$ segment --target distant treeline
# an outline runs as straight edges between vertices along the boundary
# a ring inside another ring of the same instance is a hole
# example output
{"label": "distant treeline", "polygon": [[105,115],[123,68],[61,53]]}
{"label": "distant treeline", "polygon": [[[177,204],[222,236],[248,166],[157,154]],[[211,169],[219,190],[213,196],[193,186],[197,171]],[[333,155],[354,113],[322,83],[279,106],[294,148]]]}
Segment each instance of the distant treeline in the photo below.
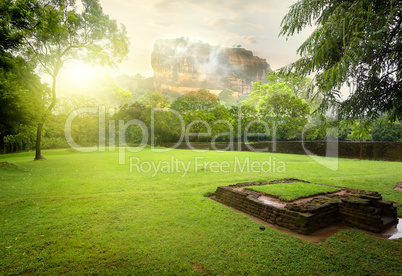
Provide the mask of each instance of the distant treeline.
{"label": "distant treeline", "polygon": [[[184,135],[187,140],[193,142],[237,142],[288,141],[337,139],[341,141],[372,141],[395,142],[402,141],[402,126],[399,121],[389,122],[381,117],[374,121],[353,120],[349,121],[338,120],[334,114],[326,116],[318,112],[314,112],[319,104],[319,99],[311,100],[305,91],[309,84],[309,79],[297,76],[289,78],[274,72],[268,75],[268,83],[255,83],[251,95],[247,98],[238,98],[234,92],[224,89],[218,96],[205,89],[182,94],[152,92],[150,81],[140,75],[134,77],[122,76],[116,79],[104,79],[102,83],[103,91],[98,98],[74,95],[60,99],[54,111],[49,115],[44,128],[42,148],[55,148],[68,147],[65,131],[66,122],[71,121],[71,139],[80,146],[94,146],[100,142],[100,133],[106,133],[105,140],[106,145],[111,138],[117,145],[123,135],[127,145],[136,145],[144,141],[144,134],[147,138],[145,142],[150,143],[152,137],[156,145],[177,142]],[[35,126],[20,123],[18,127],[8,129],[0,133],[0,148],[2,153],[15,152],[34,149],[35,140]],[[105,121],[104,128],[99,133],[100,119]],[[74,115],[73,110],[80,110],[79,114]],[[106,110],[105,114],[101,114],[101,108]],[[132,120],[138,123],[128,123]]]}

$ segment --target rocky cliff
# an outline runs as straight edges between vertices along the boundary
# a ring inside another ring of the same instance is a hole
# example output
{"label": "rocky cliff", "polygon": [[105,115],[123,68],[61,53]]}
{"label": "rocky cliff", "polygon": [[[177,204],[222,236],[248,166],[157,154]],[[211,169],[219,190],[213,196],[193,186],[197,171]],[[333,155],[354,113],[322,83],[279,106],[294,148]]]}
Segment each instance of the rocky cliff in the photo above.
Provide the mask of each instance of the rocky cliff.
{"label": "rocky cliff", "polygon": [[225,89],[234,91],[240,94],[251,94],[252,84],[257,81],[265,81],[267,73],[271,71],[269,65],[265,60],[253,55],[252,52],[242,48],[224,48],[213,46],[200,42],[195,43],[191,42],[186,39],[174,39],[170,40],[158,40],[155,42],[151,61],[154,72],[154,78],[155,88],[161,92],[169,90],[181,93],[197,90],[202,87],[217,93]]}

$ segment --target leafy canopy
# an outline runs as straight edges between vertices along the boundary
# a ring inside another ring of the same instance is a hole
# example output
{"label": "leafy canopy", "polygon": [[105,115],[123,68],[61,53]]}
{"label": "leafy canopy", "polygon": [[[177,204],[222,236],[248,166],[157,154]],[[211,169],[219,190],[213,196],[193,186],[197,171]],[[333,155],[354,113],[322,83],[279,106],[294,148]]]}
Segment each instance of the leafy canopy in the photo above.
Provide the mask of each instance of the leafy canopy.
{"label": "leafy canopy", "polygon": [[315,106],[321,100],[318,98],[312,99],[308,93],[312,84],[311,83],[311,79],[305,77],[301,75],[290,72],[286,74],[279,72],[274,71],[267,74],[266,84],[260,81],[253,84],[253,88],[252,92],[249,97],[244,103],[250,105],[256,106],[257,109],[261,109],[264,104],[269,101],[270,97],[277,94],[285,94],[292,95],[302,98],[308,102],[311,106]]}
{"label": "leafy canopy", "polygon": [[4,0],[0,2],[0,148],[7,150],[7,146],[11,146],[10,150],[13,151],[14,144],[21,149],[23,144],[30,146],[33,142],[34,136],[34,127],[45,115],[45,110],[44,106],[47,99],[48,88],[40,82],[40,78],[34,73],[32,66],[21,57],[15,55],[22,46],[24,34],[29,30],[33,12],[37,9],[37,5],[31,1],[19,0],[15,1],[9,0]]}
{"label": "leafy canopy", "polygon": [[[340,115],[346,118],[364,116],[375,117],[386,111],[393,121],[402,115],[402,34],[401,30],[402,18],[402,1],[366,0],[347,1],[343,0],[301,0],[291,6],[289,13],[282,19],[280,35],[291,36],[299,32],[307,26],[316,26],[316,28],[306,41],[301,45],[297,51],[302,57],[284,70],[293,71],[307,75],[315,73],[315,81],[319,92],[324,98],[321,108],[339,107]],[[347,84],[352,88],[352,92],[348,99],[341,103],[339,91],[343,84]]]}
{"label": "leafy canopy", "polygon": [[218,100],[219,102],[218,96],[205,89],[201,89],[189,92],[179,97],[172,103],[171,108],[181,112],[200,110],[204,112],[204,113],[218,105]]}
{"label": "leafy canopy", "polygon": [[67,0],[39,0],[41,9],[37,10],[35,18],[31,23],[35,25],[25,37],[28,55],[40,63],[44,70],[51,76],[57,76],[59,72],[59,68],[62,67],[67,60],[76,59],[95,64],[114,66],[123,60],[127,56],[129,44],[124,25],[118,26],[115,20],[111,20],[108,15],[104,14],[102,8],[97,0],[82,0],[83,8],[81,12],[77,11],[77,7],[75,1]]}

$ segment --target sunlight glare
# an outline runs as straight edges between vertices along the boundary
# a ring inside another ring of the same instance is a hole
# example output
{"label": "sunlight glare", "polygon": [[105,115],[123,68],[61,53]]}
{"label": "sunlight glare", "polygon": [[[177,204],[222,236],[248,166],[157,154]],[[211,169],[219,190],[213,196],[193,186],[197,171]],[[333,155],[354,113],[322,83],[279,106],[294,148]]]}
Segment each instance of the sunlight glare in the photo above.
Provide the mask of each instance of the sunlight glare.
{"label": "sunlight glare", "polygon": [[83,63],[78,63],[71,65],[68,69],[67,75],[68,75],[69,82],[73,83],[77,85],[87,85],[95,76],[95,69]]}

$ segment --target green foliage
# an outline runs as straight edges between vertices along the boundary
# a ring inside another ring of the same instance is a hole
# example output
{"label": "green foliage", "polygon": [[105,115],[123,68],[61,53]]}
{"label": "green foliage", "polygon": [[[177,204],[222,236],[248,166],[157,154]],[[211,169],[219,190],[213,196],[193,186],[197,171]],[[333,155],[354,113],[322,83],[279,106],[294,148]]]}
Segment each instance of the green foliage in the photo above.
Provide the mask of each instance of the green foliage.
{"label": "green foliage", "polygon": [[135,102],[129,105],[127,104],[123,106],[122,105],[116,114],[115,114],[114,118],[117,119],[127,121],[134,119],[141,119],[142,115],[146,108],[143,102],[135,101]]}
{"label": "green foliage", "polygon": [[31,29],[30,21],[33,19],[33,13],[39,8],[34,1],[17,0],[19,1],[4,0],[0,2],[0,100],[1,104],[0,113],[0,151],[10,151],[26,149],[30,149],[34,139],[33,125],[34,125],[45,116],[44,107],[47,97],[47,87],[41,84],[39,77],[35,74],[32,67],[27,61],[20,57],[15,56],[16,51],[21,47],[25,33]]}
{"label": "green foliage", "polygon": [[319,185],[310,183],[298,182],[292,182],[290,183],[281,183],[269,185],[255,186],[251,186],[247,187],[248,189],[274,196],[283,201],[293,201],[297,199],[302,198],[309,197],[321,194],[331,193],[335,192],[340,191],[338,188]]}
{"label": "green foliage", "polygon": [[124,75],[118,76],[116,79],[116,83],[120,86],[126,90],[131,92],[132,96],[131,97],[133,102],[136,101],[141,100],[149,94],[153,93],[154,92],[154,88],[153,77],[147,78],[146,78],[140,74],[138,74],[134,76],[130,76],[126,74]]}
{"label": "green foliage", "polygon": [[14,58],[10,54],[4,53],[0,57],[0,62],[7,65],[0,69],[0,100],[1,104],[0,113],[0,148],[6,147],[6,149],[11,150],[16,147],[20,149],[24,148],[29,149],[34,144],[35,134],[32,129],[39,121],[43,119],[45,112],[44,102],[46,102],[47,93],[49,92],[46,86],[41,84],[39,77],[35,74],[29,64],[20,57]]}
{"label": "green foliage", "polygon": [[127,104],[132,98],[132,94],[128,91],[119,86],[113,78],[109,76],[103,76],[94,86],[93,91],[91,94],[98,99],[98,101],[102,103],[106,103],[112,106],[119,106]]}
{"label": "green foliage", "polygon": [[370,131],[371,133],[371,123],[370,121],[362,120],[354,120],[351,122],[347,122],[346,125],[350,127],[351,131],[351,132],[348,136],[349,139],[353,141],[364,141],[368,140],[371,136]]}
{"label": "green foliage", "polygon": [[77,12],[75,1],[63,0],[54,1],[50,2],[44,0],[40,1],[41,9],[37,11],[36,17],[35,28],[28,33],[25,38],[27,45],[28,54],[37,60],[48,74],[57,77],[60,69],[66,60],[77,59],[96,64],[113,66],[119,63],[127,56],[129,44],[124,25],[118,26],[115,20],[111,20],[107,15],[103,13],[102,8],[97,0],[82,0],[83,8],[81,13]]}
{"label": "green foliage", "polygon": [[311,115],[308,122],[305,126],[303,140],[325,140],[329,138],[332,139],[344,140],[347,134],[341,133],[341,130],[347,131],[345,130],[347,129],[339,127],[339,122],[334,118],[329,117],[331,116],[326,116],[320,113],[316,113]]}
{"label": "green foliage", "polygon": [[315,106],[315,101],[308,100],[308,89],[310,85],[310,80],[304,77],[292,73],[286,74],[279,72],[272,72],[267,74],[267,83],[258,82],[253,85],[253,90],[249,98],[244,103],[255,107],[261,119],[270,124],[272,132],[276,132],[271,134],[282,140],[300,139],[303,127],[307,124],[310,111],[309,103],[312,106]]}
{"label": "green foliage", "polygon": [[252,105],[256,107],[258,109],[260,109],[262,105],[269,101],[269,98],[274,95],[279,94],[289,94],[293,93],[291,87],[287,84],[282,82],[278,82],[265,84],[261,82],[257,82],[253,84],[253,88],[252,92],[249,96],[249,97],[245,102],[244,100],[244,104],[248,105]]}
{"label": "green foliage", "polygon": [[167,99],[170,104],[175,101],[175,100],[181,96],[183,95],[179,93],[174,91],[169,91],[167,90],[162,93],[165,98]]}
{"label": "green foliage", "polygon": [[[179,97],[171,104],[170,108],[174,109],[180,113],[184,120],[187,128],[189,127],[188,132],[192,133],[194,140],[198,142],[200,137],[199,133],[205,133],[209,132],[204,122],[205,122],[211,126],[213,125],[212,123],[216,121],[224,118],[215,117],[215,114],[219,116],[223,114],[228,115],[224,112],[218,112],[223,110],[222,109],[219,104],[219,100],[217,96],[208,90],[204,89],[199,89],[201,90],[189,92]],[[205,136],[209,139],[211,138],[210,135],[200,135]]]}
{"label": "green foliage", "polygon": [[[68,117],[71,113],[78,109],[89,108],[93,108],[97,107],[97,101],[93,98],[87,96],[77,95],[68,95],[70,96],[58,98],[58,103],[52,114],[49,116],[43,129],[44,133],[43,135],[42,148],[63,148],[68,147],[65,136],[65,124]],[[71,129],[72,138],[79,146],[93,146],[98,144],[99,140],[99,115],[88,112],[84,112],[77,115],[72,122]]]}
{"label": "green foliage", "polygon": [[393,122],[388,122],[378,123],[374,124],[371,130],[371,134],[372,138],[373,141],[392,142],[402,142],[402,125],[400,121],[397,121]]}
{"label": "green foliage", "polygon": [[299,97],[306,99],[310,96],[308,93],[311,88],[311,79],[303,76],[304,75],[297,74],[293,72],[284,73],[279,71],[274,71],[267,74],[267,85],[274,84],[287,84],[291,90],[294,96]]}
{"label": "green foliage", "polygon": [[[315,82],[318,88],[318,93],[323,96],[322,108],[339,107],[340,115],[345,118],[364,116],[372,116],[376,117],[382,112],[387,112],[391,119],[394,120],[401,116],[402,106],[401,80],[402,64],[402,31],[402,1],[361,0],[347,1],[343,0],[329,1],[302,0],[292,5],[289,12],[282,20],[280,35],[291,36],[308,26],[314,24],[316,28],[306,41],[299,48],[297,52],[303,57],[284,70],[292,71],[308,75],[315,73]],[[342,102],[339,101],[339,90],[344,83],[354,88],[348,99]]]}
{"label": "green foliage", "polygon": [[168,101],[166,97],[160,93],[158,92],[154,92],[146,95],[143,100],[144,104],[149,107],[156,108],[163,108],[168,106]]}
{"label": "green foliage", "polygon": [[235,105],[236,105],[240,102],[239,101],[238,97],[235,96],[233,91],[229,90],[222,90],[219,95],[218,97],[221,103],[228,107]]}
{"label": "green foliage", "polygon": [[308,78],[292,73],[285,74],[281,72],[271,72],[267,74],[267,83],[258,82],[253,85],[253,90],[249,98],[245,103],[255,106],[262,120],[263,120],[271,125],[271,130],[276,132],[271,134],[282,140],[300,139],[303,128],[308,121],[308,117],[310,113],[310,106],[314,109],[317,105],[317,100],[310,99],[308,93],[311,81]]}
{"label": "green foliage", "polygon": [[[68,146],[68,145],[65,139],[61,137],[53,137],[55,136],[50,137],[44,136],[43,139],[42,144],[42,148],[45,149],[52,149],[63,148],[67,148]],[[81,141],[75,141],[79,144],[83,146],[86,146],[82,144]],[[88,146],[90,145],[85,145]]]}
{"label": "green foliage", "polygon": [[[148,110],[143,102],[136,101],[129,105],[127,104],[121,107],[113,117],[114,120],[123,120],[125,123],[131,120],[137,119],[138,120],[142,120],[146,117],[145,112]],[[132,125],[126,128],[126,142],[129,144],[138,144],[142,142],[142,135],[143,137],[142,129],[136,125]],[[117,129],[116,131],[116,138],[119,133]]]}
{"label": "green foliage", "polygon": [[[148,106],[144,111],[142,115],[142,118],[145,123],[150,131],[153,130],[154,132],[154,143],[157,145],[161,145],[164,143],[171,141],[178,141],[182,133],[182,127],[181,122],[178,116],[170,111],[162,109],[160,110],[152,110],[152,107]],[[152,138],[151,133],[150,134],[149,138]]]}
{"label": "green foliage", "polygon": [[201,110],[205,112],[215,107],[218,103],[218,97],[210,92],[209,90],[203,89],[199,89],[201,90],[189,92],[182,96],[178,98],[172,103],[171,108],[181,112],[185,112],[191,110]]}
{"label": "green foliage", "polygon": [[318,98],[314,98],[310,95],[312,84],[310,79],[300,75],[290,72],[286,73],[273,71],[267,74],[267,83],[259,82],[253,83],[253,90],[249,97],[245,102],[246,104],[250,104],[260,108],[260,105],[268,101],[271,96],[278,94],[292,94],[296,97],[299,97],[303,99],[314,109],[321,100]]}
{"label": "green foliage", "polygon": [[307,124],[308,120],[308,116],[310,112],[309,106],[300,98],[292,95],[286,94],[277,94],[270,97],[267,102],[261,104],[260,111],[264,119],[268,122],[273,123],[278,127],[277,134],[279,139],[292,139],[296,138],[300,139],[303,127]]}
{"label": "green foliage", "polygon": [[15,50],[19,48],[23,42],[24,37],[26,36],[26,32],[30,30],[35,27],[32,23],[34,20],[34,16],[35,12],[38,12],[39,7],[37,2],[32,0],[2,0],[0,3],[0,53],[6,52],[10,50]]}
{"label": "green foliage", "polygon": [[246,133],[245,131],[248,126],[248,131],[251,135],[254,133],[263,133],[268,131],[262,127],[257,123],[260,118],[260,114],[259,116],[257,109],[250,105],[244,104],[240,107],[232,106],[229,110],[231,117],[231,123],[234,128],[234,137],[238,139],[239,141],[242,140],[244,141],[246,137]]}

